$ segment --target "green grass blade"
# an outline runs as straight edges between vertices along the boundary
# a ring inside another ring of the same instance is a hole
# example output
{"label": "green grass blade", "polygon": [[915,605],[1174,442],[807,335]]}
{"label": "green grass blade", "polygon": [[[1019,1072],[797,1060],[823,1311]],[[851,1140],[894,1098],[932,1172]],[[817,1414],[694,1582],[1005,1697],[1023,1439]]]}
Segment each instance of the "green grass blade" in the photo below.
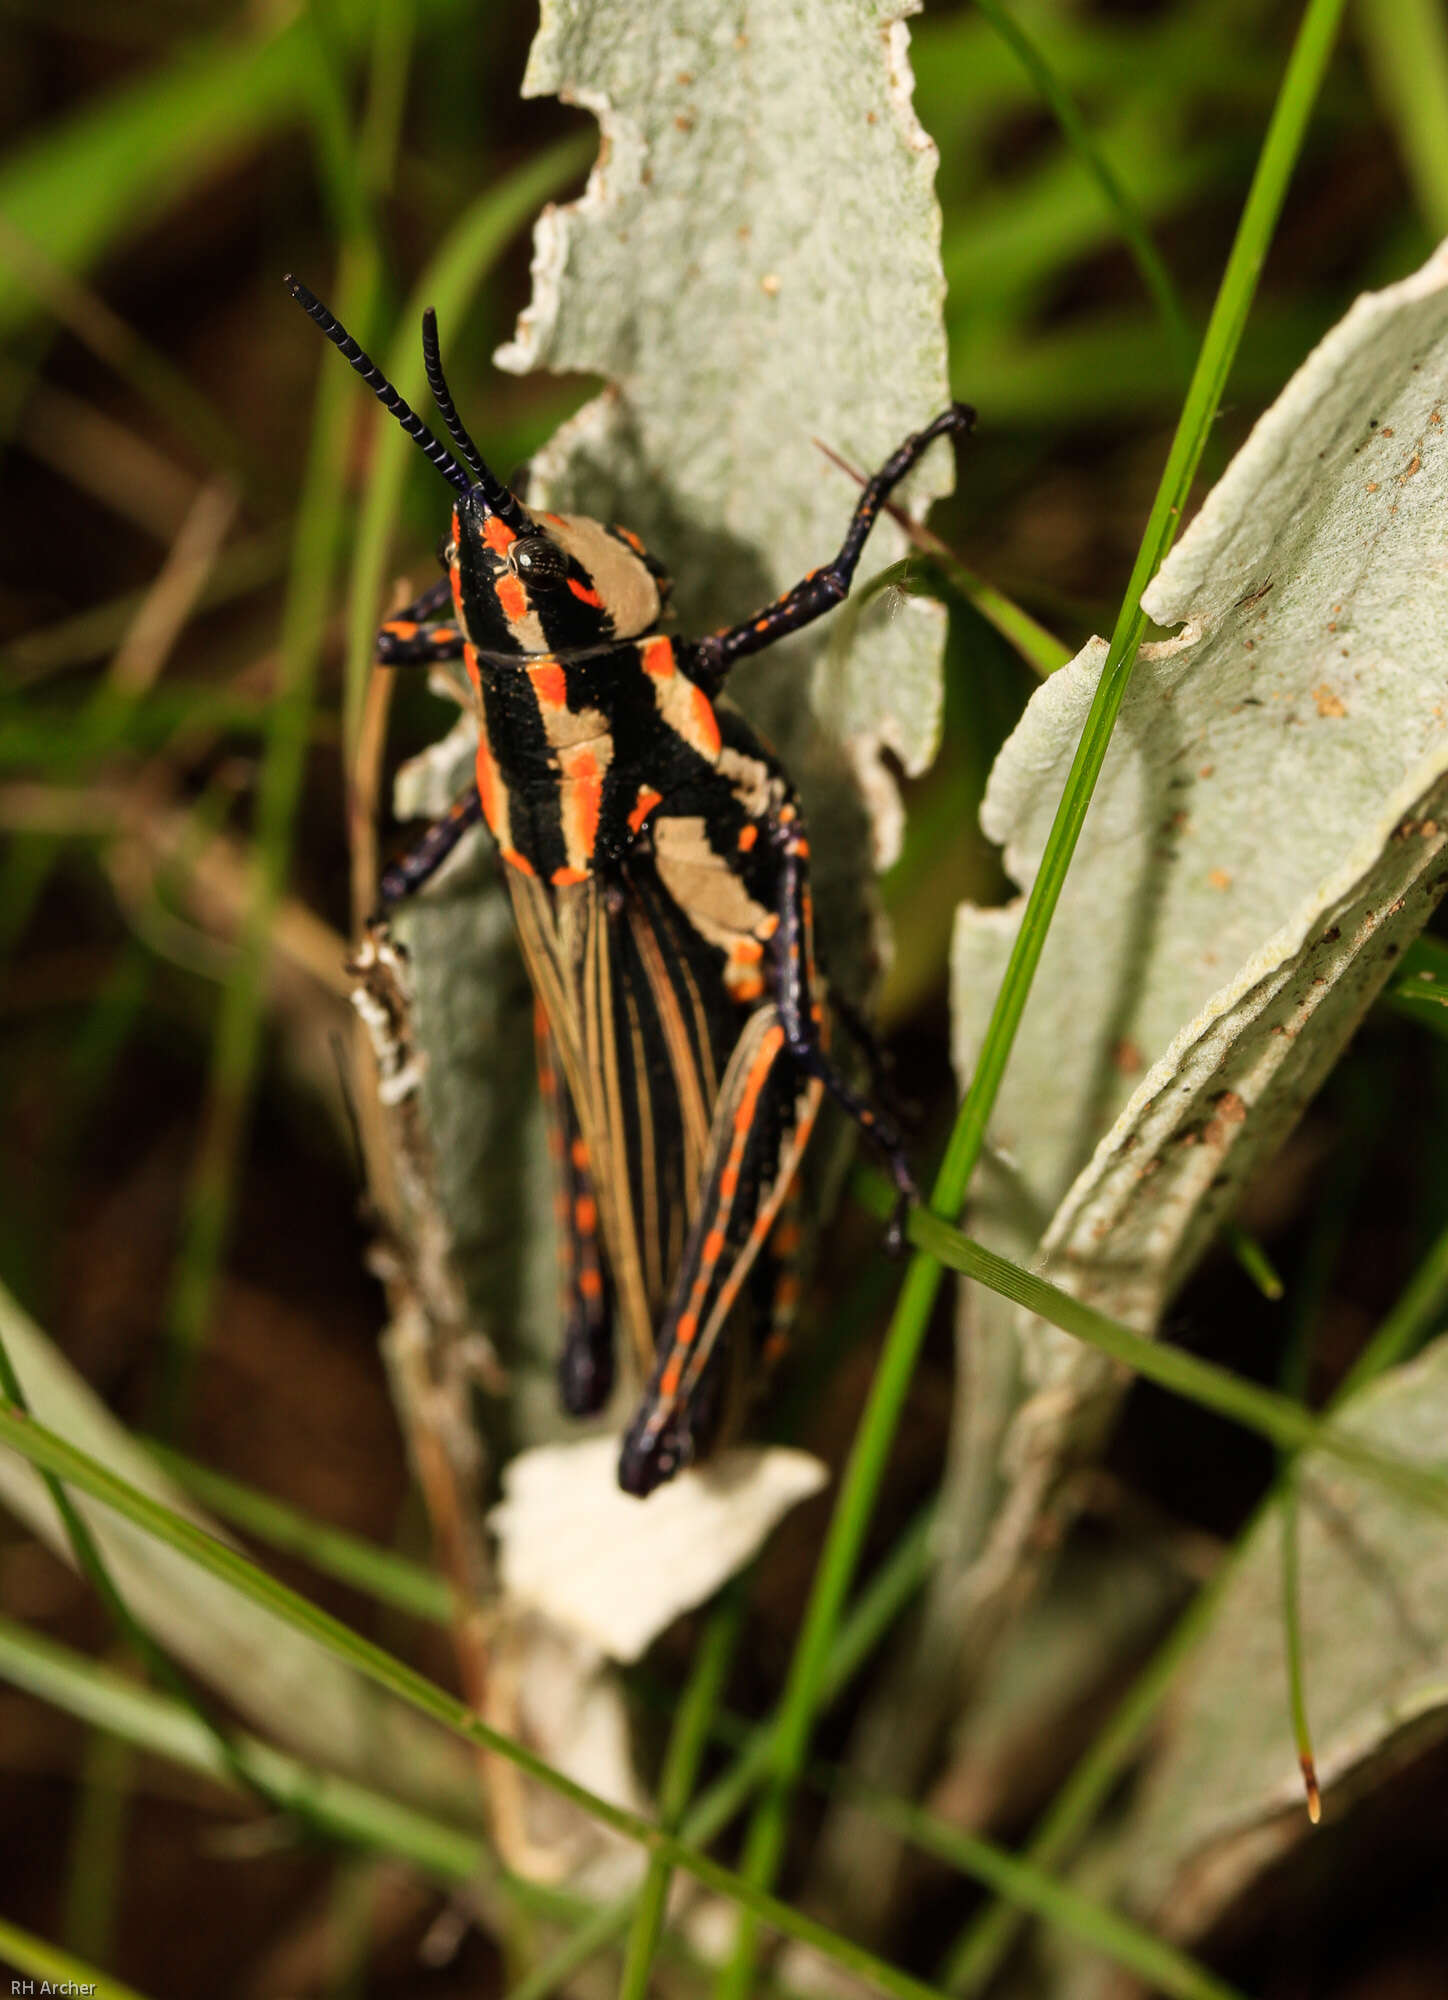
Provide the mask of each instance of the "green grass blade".
{"label": "green grass blade", "polygon": [[[182,1704],[123,1677],[55,1641],[0,1616],[0,1677],[137,1750],[148,1752],[235,1791],[238,1781],[230,1761],[219,1754],[213,1737]],[[241,1732],[234,1744],[251,1782],[305,1822],[310,1831],[338,1842],[406,1862],[439,1881],[454,1884],[474,1879],[490,1858],[481,1832],[436,1819],[340,1776],[314,1768]]]}
{"label": "green grass blade", "polygon": [[[932,1194],[932,1208],[942,1215],[958,1214],[973,1173],[1046,937],[1147,623],[1138,601],[1174,538],[1221,397],[1339,23],[1344,0],[1308,0],[1157,496],[1129,582],[1098,686],[983,1042],[977,1069]],[[741,1873],[754,1884],[772,1883],[784,1851],[790,1791],[805,1754],[818,1700],[823,1663],[854,1572],[941,1278],[930,1256],[917,1256],[910,1265],[846,1470],[786,1684],[775,1769],[748,1832]],[[720,2000],[745,2000],[753,1979],[756,1946],[749,1921],[741,1918],[737,1953],[717,1989]]]}
{"label": "green grass blade", "polygon": [[[908,1224],[909,1239],[942,1266],[979,1281],[1161,1387],[1258,1433],[1284,1451],[1319,1449],[1386,1485],[1406,1500],[1448,1515],[1448,1476],[1379,1450],[1326,1422],[1295,1400],[1249,1381],[1184,1350],[1150,1339],[981,1245],[928,1211],[915,1211]],[[869,1206],[878,1214],[890,1212],[883,1180],[868,1177]]]}
{"label": "green grass blade", "polygon": [[1069,143],[1099,185],[1109,210],[1113,213],[1148,292],[1154,300],[1184,374],[1190,363],[1195,345],[1189,318],[1138,208],[1088,128],[1069,90],[1057,75],[1042,50],[1000,0],[975,0],[976,7],[1012,50],[1036,86]]}
{"label": "green grass blade", "polygon": [[1016,650],[1031,669],[1043,679],[1068,663],[1072,656],[1068,648],[1017,603],[975,573],[948,552],[938,552],[936,558],[948,583]]}
{"label": "green grass blade", "polygon": [[1233,1221],[1228,1221],[1221,1230],[1222,1239],[1229,1251],[1263,1297],[1274,1302],[1282,1298],[1284,1291],[1283,1282],[1261,1243]]}
{"label": "green grass blade", "polygon": [[[86,1994],[94,2000],[143,2000],[136,1990],[0,1917],[0,1959],[31,1980],[48,1983],[32,1989],[38,1991]],[[12,1981],[11,1992],[27,1991],[20,1983]]]}
{"label": "green grass blade", "polygon": [[1391,1010],[1412,1019],[1439,1035],[1448,1035],[1448,942],[1427,936],[1417,938],[1407,951],[1381,998]]}
{"label": "green grass blade", "polygon": [[123,1874],[126,1827],[135,1760],[127,1743],[109,1734],[91,1731],[84,1740],[76,1774],[77,1799],[73,1812],[67,1851],[62,1934],[66,1948],[83,1958],[102,1961],[112,1956]]}
{"label": "green grass blade", "polygon": [[841,1787],[881,1824],[925,1852],[1008,1898],[1017,1911],[1038,1916],[1145,1981],[1151,1991],[1172,1996],[1172,2000],[1243,2000],[1239,1992],[1170,1944],[1031,1863],[1011,1855],[991,1843],[957,1829],[919,1807],[849,1781]]}
{"label": "green grass blade", "polygon": [[[700,1646],[671,1733],[659,1789],[658,1812],[661,1825],[673,1832],[681,1824],[696,1782],[699,1767],[741,1633],[746,1604],[744,1593],[737,1583],[713,1613]],[[673,1871],[668,1862],[657,1856],[651,1858],[634,1910],[619,1991],[619,2000],[648,2000],[654,1958],[663,1928]]]}
{"label": "green grass blade", "polygon": [[[61,1478],[44,1470],[41,1475],[66,1534],[78,1571],[99,1597],[118,1638],[130,1648],[152,1677],[161,1683],[209,1735],[218,1754],[240,1783],[249,1783],[229,1736],[210,1716],[184,1676],[133,1613],[114,1580],[89,1525],[75,1505]],[[23,1419],[29,1416],[28,1404],[5,1339],[0,1335],[0,1395]],[[261,1792],[262,1803],[272,1807],[276,1803]]]}
{"label": "green grass blade", "polygon": [[333,1527],[253,1487],[216,1472],[156,1440],[145,1440],[146,1447],[174,1480],[219,1517],[239,1527],[269,1548],[300,1557],[318,1571],[408,1615],[447,1625],[455,1614],[454,1592],[446,1579],[393,1551]]}
{"label": "green grass blade", "polygon": [[1377,93],[1396,135],[1401,156],[1426,225],[1435,239],[1448,233],[1448,25],[1440,0],[1359,0],[1358,23]]}

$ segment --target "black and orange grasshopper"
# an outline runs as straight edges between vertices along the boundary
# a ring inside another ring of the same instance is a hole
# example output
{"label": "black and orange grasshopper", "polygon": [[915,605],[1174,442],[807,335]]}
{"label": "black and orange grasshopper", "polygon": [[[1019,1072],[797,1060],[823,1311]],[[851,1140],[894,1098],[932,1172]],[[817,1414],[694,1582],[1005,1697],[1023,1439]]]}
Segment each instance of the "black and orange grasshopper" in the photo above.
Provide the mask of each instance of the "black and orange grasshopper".
{"label": "black and orange grasshopper", "polygon": [[829,1056],[831,1008],[814,959],[807,832],[788,774],[721,693],[733,663],[820,617],[847,596],[867,535],[889,495],[935,440],[969,429],[974,413],[956,404],[905,441],[865,486],[836,557],[744,622],[691,641],[661,634],[669,580],[629,529],[529,508],[491,472],[459,418],[443,374],[434,315],[423,315],[426,376],[456,454],[417,416],[327,309],[297,280],[286,281],[297,300],[456,491],[442,581],[380,629],[378,661],[393,666],[463,659],[479,729],[475,786],[381,881],[384,908],[423,885],[471,827],[484,821],[497,847],[533,991],[540,1076],[557,1166],[566,1306],[559,1389],[570,1414],[595,1414],[613,1391],[616,1328],[625,1331],[647,1385],[622,1443],[619,1484],[642,1497],[708,1450],[718,1423],[731,1324],[745,1318],[766,1350],[788,1320],[796,1284],[791,1196],[824,1093],[831,1093],[881,1150],[898,1191],[897,1223],[915,1188],[897,1132],[842,1076]]}

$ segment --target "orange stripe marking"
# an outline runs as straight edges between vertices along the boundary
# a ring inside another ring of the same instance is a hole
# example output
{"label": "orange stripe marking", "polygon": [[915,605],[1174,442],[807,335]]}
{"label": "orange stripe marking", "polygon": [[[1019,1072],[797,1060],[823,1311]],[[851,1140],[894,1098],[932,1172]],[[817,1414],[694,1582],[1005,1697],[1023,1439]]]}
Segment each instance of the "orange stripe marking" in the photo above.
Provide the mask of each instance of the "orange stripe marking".
{"label": "orange stripe marking", "polygon": [[[463,618],[463,603],[460,565],[455,558],[449,569],[451,592],[456,614],[461,622]],[[460,537],[460,526],[456,509],[454,509],[451,518],[451,535],[454,549],[457,545]]]}
{"label": "orange stripe marking", "polygon": [[509,623],[516,626],[528,616],[529,604],[527,592],[521,580],[509,572],[496,579],[495,590],[498,601]]}
{"label": "orange stripe marking", "polygon": [[586,1143],[580,1136],[571,1141],[570,1156],[573,1166],[577,1171],[584,1172],[588,1170],[589,1161]]}
{"label": "orange stripe marking", "polygon": [[642,661],[645,672],[657,679],[664,679],[672,676],[676,670],[673,647],[670,640],[661,637],[650,640],[643,648]]}
{"label": "orange stripe marking", "polygon": [[[747,1079],[745,1089],[733,1117],[733,1132],[729,1153],[720,1175],[721,1220],[727,1220],[738,1185],[740,1168],[761,1091],[784,1040],[783,1028],[775,1027],[764,1037]],[[716,1224],[706,1237],[701,1250],[701,1262],[691,1292],[688,1307],[676,1325],[675,1334],[681,1345],[685,1340],[683,1326],[690,1324],[689,1340],[705,1301],[724,1246],[723,1230]],[[660,1394],[671,1397],[676,1392],[682,1364],[676,1353],[669,1363],[660,1384]]]}
{"label": "orange stripe marking", "polygon": [[558,887],[578,885],[589,880],[589,870],[567,866],[562,866],[553,871],[549,879],[551,884]]}
{"label": "orange stripe marking", "polygon": [[529,667],[527,671],[536,696],[541,704],[553,709],[565,709],[567,685],[564,670],[556,661],[546,661]]}
{"label": "orange stripe marking", "polygon": [[591,858],[594,851],[601,810],[603,774],[594,750],[586,744],[562,750],[559,759],[564,781],[563,806],[565,841],[571,855]]}
{"label": "orange stripe marking", "polygon": [[[496,555],[505,555],[517,539],[515,532],[496,516],[489,514],[480,530],[481,539]],[[453,537],[457,539],[457,529],[455,524]]]}
{"label": "orange stripe marking", "polygon": [[569,590],[579,601],[593,608],[602,608],[602,599],[597,591],[569,576],[567,583]]}
{"label": "orange stripe marking", "polygon": [[404,619],[394,619],[386,623],[383,628],[390,636],[402,640],[410,640],[416,636],[420,628],[416,622]]}
{"label": "orange stripe marking", "polygon": [[747,853],[751,851],[757,843],[759,830],[757,825],[751,823],[743,827],[738,836],[737,844],[739,851]]}
{"label": "orange stripe marking", "polygon": [[578,1275],[578,1289],[583,1298],[591,1301],[601,1298],[603,1290],[602,1278],[598,1270],[592,1267],[586,1267]]}
{"label": "orange stripe marking", "polygon": [[662,802],[662,796],[657,790],[644,786],[639,789],[637,802],[628,816],[628,825],[635,833],[640,832],[646,819],[656,806]]}
{"label": "orange stripe marking", "polygon": [[[485,726],[480,726],[475,759],[475,772],[484,818],[495,838],[500,840],[506,797],[493,755]],[[476,682],[476,664],[469,647],[469,664]]]}
{"label": "orange stripe marking", "polygon": [[574,1208],[574,1221],[580,1232],[586,1235],[592,1235],[597,1229],[597,1211],[596,1204],[591,1196],[582,1196],[576,1202]]}
{"label": "orange stripe marking", "polygon": [[691,689],[694,724],[701,742],[695,747],[701,747],[710,758],[717,757],[721,746],[721,738],[717,718],[712,704],[703,690],[696,687]]}
{"label": "orange stripe marking", "polygon": [[502,859],[526,876],[534,877],[536,872],[527,857],[513,847],[501,848]]}

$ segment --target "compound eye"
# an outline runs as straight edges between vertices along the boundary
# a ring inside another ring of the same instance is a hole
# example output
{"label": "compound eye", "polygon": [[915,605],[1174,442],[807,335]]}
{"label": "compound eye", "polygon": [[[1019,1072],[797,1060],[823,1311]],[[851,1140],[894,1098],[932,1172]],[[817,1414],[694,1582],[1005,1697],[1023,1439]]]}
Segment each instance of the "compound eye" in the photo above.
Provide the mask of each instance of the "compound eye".
{"label": "compound eye", "polygon": [[527,583],[548,586],[561,581],[568,572],[568,559],[563,550],[545,535],[520,537],[508,550],[508,559],[516,574]]}

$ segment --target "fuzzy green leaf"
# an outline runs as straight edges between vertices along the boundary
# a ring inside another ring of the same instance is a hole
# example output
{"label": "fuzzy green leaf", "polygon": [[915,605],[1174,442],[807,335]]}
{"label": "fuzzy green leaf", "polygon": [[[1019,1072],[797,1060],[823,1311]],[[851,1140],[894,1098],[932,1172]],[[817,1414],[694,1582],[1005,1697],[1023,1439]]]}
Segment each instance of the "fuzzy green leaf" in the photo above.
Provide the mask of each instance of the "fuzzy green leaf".
{"label": "fuzzy green leaf", "polygon": [[[1448,818],[1448,582],[1439,559],[1448,462],[1441,408],[1448,391],[1448,253],[1440,252],[1420,274],[1356,304],[1261,420],[1143,601],[1160,624],[1184,624],[1180,637],[1144,650],[1061,903],[991,1129],[995,1154],[977,1181],[976,1231],[1018,1259],[1042,1254],[1059,1283],[1113,1315],[1149,1329],[1256,1168],[1296,1118],[1444,888]],[[978,1300],[967,1350],[967,1397],[954,1502],[964,1597],[1023,1560],[1072,1463],[1093,1449],[1120,1393],[1116,1372],[1028,1315]],[[994,770],[982,818],[1019,883],[1031,881],[1105,649],[1095,643],[1039,690]],[[962,913],[955,953],[958,1055],[967,1075],[1015,925],[1016,910]]]}

